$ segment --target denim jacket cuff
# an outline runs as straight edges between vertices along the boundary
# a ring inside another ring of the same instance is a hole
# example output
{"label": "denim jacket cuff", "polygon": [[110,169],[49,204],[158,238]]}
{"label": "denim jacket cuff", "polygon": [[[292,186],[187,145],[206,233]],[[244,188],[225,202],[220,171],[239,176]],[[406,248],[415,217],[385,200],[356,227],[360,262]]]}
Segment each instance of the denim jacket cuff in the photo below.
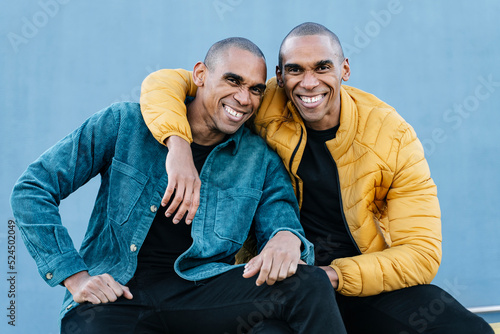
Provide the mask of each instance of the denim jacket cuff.
{"label": "denim jacket cuff", "polygon": [[44,266],[39,268],[39,272],[42,277],[46,282],[48,284],[53,287],[58,285],[62,283],[65,279],[79,272],[84,271],[88,271],[88,268],[81,257],[76,250],[75,251],[62,254],[58,256]]}
{"label": "denim jacket cuff", "polygon": [[288,231],[293,233],[294,234],[301,240],[302,244],[301,260],[305,262],[309,265],[314,265],[315,260],[314,255],[314,247],[312,243],[310,242],[300,233],[297,230],[289,228],[280,228],[275,230],[272,234],[269,239],[271,239],[276,234],[281,231]]}

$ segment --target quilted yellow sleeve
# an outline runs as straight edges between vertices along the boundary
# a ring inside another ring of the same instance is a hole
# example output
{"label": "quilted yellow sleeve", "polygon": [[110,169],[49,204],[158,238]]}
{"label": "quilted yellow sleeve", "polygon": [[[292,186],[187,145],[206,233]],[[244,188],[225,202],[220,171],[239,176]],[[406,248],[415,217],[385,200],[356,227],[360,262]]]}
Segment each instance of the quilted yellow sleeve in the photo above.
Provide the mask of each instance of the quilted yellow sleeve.
{"label": "quilted yellow sleeve", "polygon": [[437,273],[441,260],[442,253],[441,246],[441,217],[436,187],[431,177],[421,144],[410,126],[399,140],[395,170],[395,176],[387,196],[387,204],[391,244],[389,248],[378,252],[368,253],[353,257],[333,260],[331,267],[339,273],[339,283],[338,290],[341,294],[351,296],[368,296],[421,284],[429,284]]}
{"label": "quilted yellow sleeve", "polygon": [[192,142],[192,137],[191,130],[186,115],[186,107],[184,102],[187,95],[191,96],[195,96],[197,88],[192,79],[192,72],[182,69],[163,69],[152,73],[143,81],[141,88],[141,96],[140,98],[141,110],[144,120],[149,129],[157,140],[163,144],[168,137],[174,135],[181,137],[190,143]]}

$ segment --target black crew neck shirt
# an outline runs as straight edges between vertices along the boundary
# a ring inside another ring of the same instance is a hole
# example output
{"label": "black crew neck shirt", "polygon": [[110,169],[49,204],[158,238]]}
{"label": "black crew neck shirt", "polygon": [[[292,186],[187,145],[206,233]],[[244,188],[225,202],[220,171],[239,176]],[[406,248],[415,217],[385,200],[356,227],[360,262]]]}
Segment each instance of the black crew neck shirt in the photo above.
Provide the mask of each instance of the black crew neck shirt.
{"label": "black crew neck shirt", "polygon": [[330,129],[319,131],[307,128],[307,140],[303,156],[298,169],[298,176],[303,180],[303,201],[300,213],[301,223],[305,232],[306,238],[314,244],[315,248],[316,265],[329,265],[333,259],[352,256],[359,254],[348,232],[342,216],[337,167],[325,143],[330,140],[335,138],[338,126]]}
{"label": "black crew neck shirt", "polygon": [[[177,258],[190,247],[192,243],[191,230],[191,225],[186,225],[184,216],[178,224],[173,223],[174,214],[167,218],[164,213],[170,204],[164,207],[160,205],[138,256],[138,263],[137,272],[141,272],[170,273],[174,271],[173,266]],[[193,142],[191,145],[194,163],[198,173],[200,173],[204,163],[209,154],[218,144],[207,146],[200,145]]]}

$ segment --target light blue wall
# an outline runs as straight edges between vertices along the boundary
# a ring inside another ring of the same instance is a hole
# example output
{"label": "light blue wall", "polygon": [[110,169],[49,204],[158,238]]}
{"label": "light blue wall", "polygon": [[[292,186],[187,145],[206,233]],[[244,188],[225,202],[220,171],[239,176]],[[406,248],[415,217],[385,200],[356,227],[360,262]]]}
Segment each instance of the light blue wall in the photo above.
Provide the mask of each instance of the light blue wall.
{"label": "light blue wall", "polygon": [[[7,277],[7,224],[12,215],[8,200],[13,184],[29,163],[93,113],[118,100],[138,100],[141,81],[149,72],[166,67],[191,68],[213,42],[229,36],[245,36],[260,45],[268,60],[270,76],[277,61],[277,51],[280,41],[291,28],[304,21],[315,21],[326,25],[339,35],[350,58],[352,73],[350,84],[373,93],[395,107],[415,128],[425,147],[432,174],[438,186],[443,218],[443,262],[435,281],[468,307],[500,304],[500,247],[499,243],[500,163],[500,112],[500,29],[499,25],[500,5],[499,1],[419,1],[411,0],[295,1],[243,0],[187,1],[117,1],[38,0],[40,1],[2,2],[0,12],[0,165],[0,333],[58,333],[58,314],[64,288],[50,288],[41,279],[17,232],[16,274],[16,328],[7,325],[8,290]],[[68,198],[61,207],[63,219],[78,246],[81,241],[98,185],[98,179]],[[492,315],[487,319],[500,321],[500,316]]]}

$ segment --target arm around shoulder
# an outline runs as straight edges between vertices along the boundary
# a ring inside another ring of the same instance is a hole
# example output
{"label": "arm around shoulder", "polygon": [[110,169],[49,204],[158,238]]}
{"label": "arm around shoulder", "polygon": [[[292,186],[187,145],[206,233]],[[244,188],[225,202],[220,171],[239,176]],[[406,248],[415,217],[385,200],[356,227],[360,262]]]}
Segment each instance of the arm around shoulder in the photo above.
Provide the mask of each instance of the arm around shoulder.
{"label": "arm around shoulder", "polygon": [[192,80],[192,72],[181,69],[163,69],[150,74],[142,83],[140,100],[142,113],[146,124],[154,136],[160,143],[164,144],[166,139],[170,136],[175,135],[180,137],[191,143],[192,139],[191,129],[187,120],[185,101],[187,95],[192,96],[196,94],[197,87]]}

